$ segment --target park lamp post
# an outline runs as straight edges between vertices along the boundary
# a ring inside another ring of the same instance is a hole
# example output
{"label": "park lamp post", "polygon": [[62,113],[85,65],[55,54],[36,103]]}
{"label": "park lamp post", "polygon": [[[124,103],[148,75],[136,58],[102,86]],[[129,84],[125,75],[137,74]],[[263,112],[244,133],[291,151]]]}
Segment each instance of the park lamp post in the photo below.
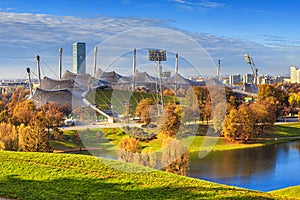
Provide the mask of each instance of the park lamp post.
{"label": "park lamp post", "polygon": [[166,50],[164,49],[149,49],[148,51],[148,55],[149,61],[154,61],[156,65],[156,62],[158,62],[157,68],[158,66],[159,80],[159,85],[161,97],[162,112],[163,114],[164,106],[163,88],[162,85],[162,68],[160,64],[161,61],[166,61]]}

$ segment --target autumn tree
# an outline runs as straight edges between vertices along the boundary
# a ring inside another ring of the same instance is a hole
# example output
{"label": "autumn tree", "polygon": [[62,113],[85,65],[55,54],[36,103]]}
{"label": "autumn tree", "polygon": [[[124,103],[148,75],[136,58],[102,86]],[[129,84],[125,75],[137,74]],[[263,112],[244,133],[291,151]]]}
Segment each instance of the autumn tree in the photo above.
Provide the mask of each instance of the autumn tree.
{"label": "autumn tree", "polygon": [[251,109],[248,105],[244,104],[243,104],[239,107],[238,118],[239,116],[240,129],[239,138],[243,141],[247,141],[254,136],[254,132],[255,118]]}
{"label": "autumn tree", "polygon": [[234,140],[239,137],[239,130],[238,130],[240,125],[239,123],[238,114],[238,110],[236,109],[231,109],[228,115],[226,115],[223,125],[223,133],[224,137],[225,137],[233,141]]}
{"label": "autumn tree", "polygon": [[167,145],[163,147],[162,154],[161,162],[163,167],[163,170],[169,172],[179,175],[186,176],[188,172],[189,168],[189,156],[187,148],[178,140],[172,139]]}
{"label": "autumn tree", "polygon": [[263,133],[268,130],[272,130],[274,124],[276,120],[276,113],[275,115],[276,108],[274,104],[269,103],[266,101],[260,101],[250,104],[250,109],[251,109],[253,114],[255,117],[255,125],[254,129],[257,135],[261,133]]}
{"label": "autumn tree", "polygon": [[25,100],[27,101],[19,102],[17,103],[13,110],[11,121],[16,125],[24,124],[25,125],[29,125],[30,121],[36,116],[36,111],[37,111],[34,103],[30,100]]}
{"label": "autumn tree", "polygon": [[297,93],[290,93],[289,96],[288,101],[292,108],[293,107],[298,107],[296,108],[300,107],[300,93],[296,94]]}
{"label": "autumn tree", "polygon": [[29,90],[24,88],[23,86],[18,86],[13,92],[11,98],[10,96],[10,101],[7,106],[8,106],[8,110],[9,116],[12,116],[13,114],[14,109],[18,103],[26,101],[26,98],[27,100],[29,94]]}
{"label": "autumn tree", "polygon": [[175,96],[175,94],[174,90],[170,89],[171,88],[166,88],[165,90],[164,88],[163,95],[166,96]]}
{"label": "autumn tree", "polygon": [[199,120],[200,120],[201,116],[200,111],[198,106],[189,106],[191,107],[186,107],[183,109],[182,116],[182,121],[186,123],[188,122],[195,121],[195,122]]}
{"label": "autumn tree", "polygon": [[38,119],[36,120],[40,120],[42,126],[48,129],[48,133],[49,131],[49,129],[59,125],[63,117],[62,107],[58,104],[53,102],[49,102],[49,103],[43,105],[39,110],[38,115]]}
{"label": "autumn tree", "polygon": [[200,107],[202,115],[203,115],[203,119],[206,120],[207,125],[210,119],[211,119],[212,113],[212,105],[210,101],[208,101],[208,103],[207,101],[203,107]]}
{"label": "autumn tree", "polygon": [[164,110],[165,120],[164,124],[161,130],[162,132],[162,134],[172,137],[176,136],[176,135],[181,123],[181,117],[182,115],[181,106],[173,104],[168,104],[165,108]]}
{"label": "autumn tree", "polygon": [[138,104],[136,108],[136,116],[141,118],[141,122],[143,123],[150,124],[151,120],[150,113],[151,106],[155,104],[154,103],[152,99],[150,98],[144,98],[146,99],[142,99]]}
{"label": "autumn tree", "polygon": [[223,126],[223,135],[227,138],[232,140],[239,139],[246,141],[263,133],[266,131],[272,130],[274,124],[276,120],[275,112],[276,108],[274,104],[270,103],[266,100],[262,100],[251,104],[243,104],[237,109],[232,109],[229,113],[225,118]]}
{"label": "autumn tree", "polygon": [[49,152],[51,149],[49,142],[49,137],[46,131],[43,129],[37,124],[36,124],[32,126],[25,126],[23,123],[19,128],[19,148],[21,151],[30,152]]}
{"label": "autumn tree", "polygon": [[18,134],[17,127],[9,123],[3,123],[3,121],[0,125],[0,149],[5,150],[18,150]]}
{"label": "autumn tree", "polygon": [[227,114],[229,114],[232,109],[237,109],[238,105],[237,101],[235,96],[230,96],[228,100],[228,104],[227,102],[226,107]]}
{"label": "autumn tree", "polygon": [[135,158],[135,154],[137,154],[141,152],[142,148],[141,144],[140,144],[139,140],[138,140],[134,138],[125,138],[121,140],[118,145],[119,149],[119,158],[124,161],[139,164],[137,160],[137,158]]}
{"label": "autumn tree", "polygon": [[72,112],[72,106],[68,103],[64,103],[66,104],[61,105],[61,109],[60,109],[63,114],[67,119],[69,116]]}
{"label": "autumn tree", "polygon": [[219,102],[216,106],[215,104],[214,110],[213,117],[212,115],[213,127],[214,129],[216,134],[219,135],[220,131],[221,132],[224,119],[226,115],[226,102]]}
{"label": "autumn tree", "polygon": [[280,114],[281,112],[288,103],[288,95],[283,89],[276,87],[274,86],[276,85],[266,84],[261,84],[258,91],[258,100],[261,101],[266,101],[276,106],[276,117],[280,116]]}
{"label": "autumn tree", "polygon": [[228,138],[232,140],[239,139],[245,142],[254,137],[254,129],[255,121],[253,113],[251,109],[248,105],[244,104],[242,104],[238,109],[238,110],[234,109],[230,111],[229,115],[227,115],[224,121],[223,126],[223,135]]}

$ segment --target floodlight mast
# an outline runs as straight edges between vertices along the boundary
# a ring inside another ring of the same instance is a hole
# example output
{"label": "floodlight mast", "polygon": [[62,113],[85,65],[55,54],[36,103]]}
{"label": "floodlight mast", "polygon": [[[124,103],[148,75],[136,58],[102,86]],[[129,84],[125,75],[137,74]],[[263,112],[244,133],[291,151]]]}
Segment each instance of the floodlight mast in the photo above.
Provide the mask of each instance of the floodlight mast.
{"label": "floodlight mast", "polygon": [[253,58],[248,55],[250,54],[244,54],[244,58],[247,64],[249,64],[252,71],[252,73],[254,77],[254,79],[253,84],[257,85],[258,69],[259,68],[256,68]]}
{"label": "floodlight mast", "polygon": [[28,76],[28,80],[29,86],[30,96],[32,96],[33,95],[32,90],[32,86],[31,75],[31,71],[29,67],[26,69]]}
{"label": "floodlight mast", "polygon": [[178,60],[178,53],[176,53],[176,57],[175,68],[175,97],[176,95],[177,88],[177,84],[178,70],[178,65],[179,67]]}
{"label": "floodlight mast", "polygon": [[94,78],[96,76],[97,64],[97,55],[98,49],[96,46],[94,49],[94,71],[93,69]]}
{"label": "floodlight mast", "polygon": [[133,53],[133,69],[132,67],[133,72],[131,73],[133,73],[132,88],[132,92],[135,92],[135,83],[136,69],[136,48],[134,48]]}
{"label": "floodlight mast", "polygon": [[149,61],[154,61],[156,63],[157,60],[158,62],[158,70],[159,74],[160,88],[161,97],[162,113],[164,113],[164,99],[163,95],[162,78],[162,68],[160,64],[161,61],[166,61],[166,50],[164,49],[149,49],[148,51],[148,55]]}

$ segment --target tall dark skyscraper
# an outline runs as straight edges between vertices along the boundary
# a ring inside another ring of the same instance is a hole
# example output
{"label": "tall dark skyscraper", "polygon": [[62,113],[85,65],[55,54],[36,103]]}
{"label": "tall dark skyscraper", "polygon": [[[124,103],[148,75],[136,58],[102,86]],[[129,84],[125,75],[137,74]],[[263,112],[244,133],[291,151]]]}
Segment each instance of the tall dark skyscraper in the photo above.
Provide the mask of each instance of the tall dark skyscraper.
{"label": "tall dark skyscraper", "polygon": [[74,42],[73,45],[73,72],[77,74],[85,74],[86,72],[86,43],[80,42]]}

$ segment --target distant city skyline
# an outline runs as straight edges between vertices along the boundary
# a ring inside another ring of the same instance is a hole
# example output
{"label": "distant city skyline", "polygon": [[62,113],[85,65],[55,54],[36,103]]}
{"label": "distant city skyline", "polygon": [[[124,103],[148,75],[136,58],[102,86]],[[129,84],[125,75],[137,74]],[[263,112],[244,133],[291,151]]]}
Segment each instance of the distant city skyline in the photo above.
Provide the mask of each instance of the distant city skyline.
{"label": "distant city skyline", "polygon": [[15,78],[23,78],[26,74],[25,70],[28,66],[35,72],[36,68],[35,57],[40,54],[41,58],[42,74],[55,78],[57,75],[59,55],[58,50],[61,46],[64,50],[63,57],[63,70],[72,70],[72,44],[76,41],[86,42],[87,55],[97,45],[113,35],[133,28],[154,27],[163,27],[182,32],[192,38],[207,50],[216,66],[206,66],[211,71],[205,71],[203,75],[214,75],[219,58],[221,62],[221,75],[230,74],[242,74],[251,73],[250,69],[243,59],[243,54],[248,53],[253,57],[259,70],[259,74],[282,75],[289,74],[290,66],[300,66],[300,27],[297,26],[300,15],[297,9],[300,5],[299,1],[262,1],[258,0],[248,1],[232,0],[228,1],[214,0],[165,0],[148,2],[131,0],[89,1],[54,1],[48,2],[33,0],[23,1],[18,0],[14,1],[0,1],[0,66],[1,70],[0,79]]}

